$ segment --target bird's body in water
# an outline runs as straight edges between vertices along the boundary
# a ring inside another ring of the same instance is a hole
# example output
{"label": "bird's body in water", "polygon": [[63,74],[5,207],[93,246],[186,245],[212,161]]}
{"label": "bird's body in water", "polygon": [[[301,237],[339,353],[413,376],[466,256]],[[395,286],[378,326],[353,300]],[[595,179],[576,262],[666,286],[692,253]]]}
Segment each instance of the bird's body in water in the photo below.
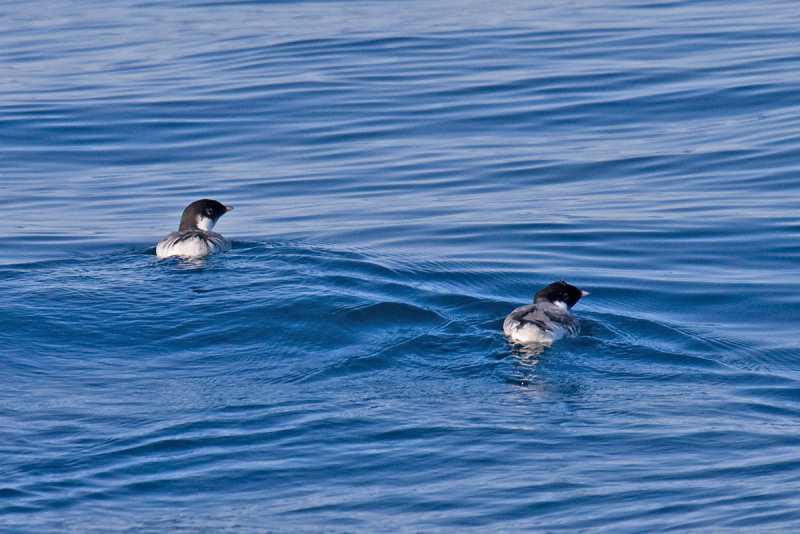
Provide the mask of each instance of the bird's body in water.
{"label": "bird's body in water", "polygon": [[536,344],[549,345],[561,338],[567,336],[572,337],[577,335],[580,330],[580,324],[577,318],[571,313],[570,308],[588,293],[580,290],[564,281],[560,281],[549,285],[535,294],[533,303],[516,308],[506,318],[503,325],[503,331],[513,341],[524,344]]}
{"label": "bird's body in water", "polygon": [[230,243],[221,235],[211,230],[222,215],[233,208],[222,204],[215,200],[203,199],[194,202],[184,209],[178,231],[168,235],[157,244],[156,253],[159,258],[175,256],[187,258],[199,258],[215,252],[222,252],[230,250]]}

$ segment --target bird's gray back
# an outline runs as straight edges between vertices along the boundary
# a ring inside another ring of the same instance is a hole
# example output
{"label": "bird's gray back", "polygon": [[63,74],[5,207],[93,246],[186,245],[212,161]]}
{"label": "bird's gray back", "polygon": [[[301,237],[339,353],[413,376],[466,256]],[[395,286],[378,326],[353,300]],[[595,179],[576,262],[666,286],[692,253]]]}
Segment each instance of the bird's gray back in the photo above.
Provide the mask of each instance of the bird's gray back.
{"label": "bird's gray back", "polygon": [[571,312],[553,304],[548,302],[540,302],[520,307],[516,309],[510,314],[509,319],[516,321],[522,324],[532,324],[544,330],[553,331],[557,326],[566,329],[571,335],[576,335],[579,329],[579,324],[577,319]]}

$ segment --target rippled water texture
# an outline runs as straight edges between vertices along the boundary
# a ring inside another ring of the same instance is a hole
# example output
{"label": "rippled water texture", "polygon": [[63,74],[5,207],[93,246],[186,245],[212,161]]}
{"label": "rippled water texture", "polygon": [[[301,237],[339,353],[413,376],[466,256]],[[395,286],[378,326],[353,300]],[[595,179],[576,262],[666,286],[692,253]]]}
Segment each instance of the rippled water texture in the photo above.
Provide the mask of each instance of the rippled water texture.
{"label": "rippled water texture", "polygon": [[[794,2],[257,2],[10,2],[0,5],[0,528],[9,532],[677,532],[790,532],[800,530],[800,271],[800,95],[799,10]],[[575,307],[583,333],[544,350],[511,345],[500,332],[504,315],[559,278],[592,293]],[[206,196],[236,207],[214,228],[232,240],[233,251],[196,262],[156,259],[155,243],[176,228],[184,206]]]}

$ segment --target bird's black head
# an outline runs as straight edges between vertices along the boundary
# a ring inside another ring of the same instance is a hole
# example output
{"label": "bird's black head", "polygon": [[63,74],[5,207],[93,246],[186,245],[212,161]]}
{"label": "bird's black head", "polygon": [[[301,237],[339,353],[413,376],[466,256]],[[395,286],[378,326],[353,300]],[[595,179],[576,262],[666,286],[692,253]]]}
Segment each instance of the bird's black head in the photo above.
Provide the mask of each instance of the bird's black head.
{"label": "bird's black head", "polygon": [[569,309],[576,304],[582,297],[589,294],[575,287],[563,281],[564,280],[550,284],[535,294],[533,302],[554,302],[559,301],[564,302]]}
{"label": "bird's black head", "polygon": [[234,208],[224,205],[216,200],[206,199],[202,199],[192,203],[184,209],[180,224],[179,231],[195,229],[210,231],[218,219],[225,213]]}

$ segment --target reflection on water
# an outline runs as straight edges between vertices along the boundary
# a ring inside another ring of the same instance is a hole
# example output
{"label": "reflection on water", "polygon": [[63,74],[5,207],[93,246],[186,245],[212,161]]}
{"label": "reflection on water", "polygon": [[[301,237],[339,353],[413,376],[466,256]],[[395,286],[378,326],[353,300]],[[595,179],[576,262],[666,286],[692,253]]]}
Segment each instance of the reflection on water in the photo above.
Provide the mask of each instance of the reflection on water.
{"label": "reflection on water", "polygon": [[543,345],[521,345],[515,344],[511,351],[513,359],[513,371],[508,381],[513,384],[517,388],[543,391],[544,387],[541,382],[542,378],[537,372],[537,367],[544,352],[549,348]]}

